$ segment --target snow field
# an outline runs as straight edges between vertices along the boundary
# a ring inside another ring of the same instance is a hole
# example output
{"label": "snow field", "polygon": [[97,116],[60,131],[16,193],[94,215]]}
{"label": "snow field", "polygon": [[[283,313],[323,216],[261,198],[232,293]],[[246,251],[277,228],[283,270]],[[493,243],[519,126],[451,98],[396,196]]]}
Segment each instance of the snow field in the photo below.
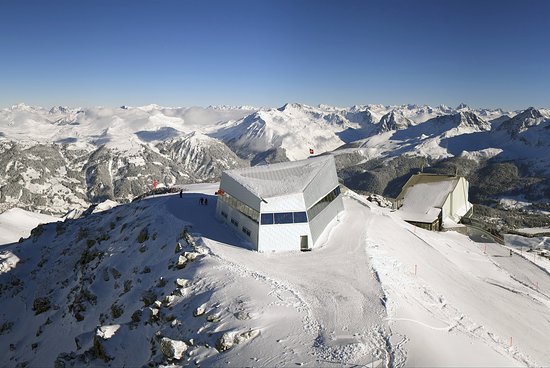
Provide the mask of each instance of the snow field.
{"label": "snow field", "polygon": [[[550,329],[550,274],[521,255],[509,256],[509,250],[493,243],[477,243],[460,233],[434,233],[410,226],[389,210],[376,207],[350,190],[344,198],[345,212],[332,222],[320,239],[321,247],[310,252],[258,253],[243,248],[245,241],[214,218],[216,184],[185,185],[183,199],[178,194],[157,196],[103,210],[81,219],[46,225],[31,238],[4,248],[20,260],[0,276],[0,346],[6,353],[0,356],[2,367],[26,362],[30,365],[53,365],[56,360],[70,366],[160,365],[247,366],[322,366],[371,365],[389,367],[416,366],[540,366],[550,361],[546,335]],[[198,199],[207,195],[209,206],[199,206]]]}

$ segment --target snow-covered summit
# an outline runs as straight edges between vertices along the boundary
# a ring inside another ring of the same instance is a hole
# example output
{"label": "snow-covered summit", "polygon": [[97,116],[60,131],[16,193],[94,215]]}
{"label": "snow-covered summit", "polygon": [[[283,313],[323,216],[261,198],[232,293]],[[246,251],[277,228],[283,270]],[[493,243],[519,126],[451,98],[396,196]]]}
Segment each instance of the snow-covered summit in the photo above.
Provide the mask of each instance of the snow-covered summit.
{"label": "snow-covered summit", "polygon": [[383,133],[388,131],[405,129],[410,126],[415,124],[413,121],[398,113],[392,110],[391,112],[383,116],[378,124],[378,128],[379,132]]}
{"label": "snow-covered summit", "polygon": [[505,130],[511,134],[512,136],[516,136],[531,127],[537,126],[550,120],[550,116],[543,114],[540,110],[530,107],[529,108],[518,114],[508,120],[503,122],[498,129],[501,130]]}

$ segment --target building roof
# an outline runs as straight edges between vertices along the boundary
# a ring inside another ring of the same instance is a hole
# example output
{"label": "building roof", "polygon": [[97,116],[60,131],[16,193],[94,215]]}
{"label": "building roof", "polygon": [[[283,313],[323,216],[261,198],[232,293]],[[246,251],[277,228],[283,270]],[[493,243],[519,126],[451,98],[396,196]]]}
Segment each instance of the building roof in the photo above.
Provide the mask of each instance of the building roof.
{"label": "building roof", "polygon": [[303,192],[308,185],[321,173],[326,166],[331,165],[335,165],[333,155],[326,155],[297,161],[285,162],[240,169],[228,170],[224,172],[238,182],[251,192],[260,198],[267,198],[297,193]]}
{"label": "building roof", "polygon": [[436,220],[441,212],[441,208],[449,195],[455,188],[461,177],[454,176],[427,174],[418,174],[412,176],[403,188],[398,198],[402,200],[401,215],[404,220],[430,223]]}

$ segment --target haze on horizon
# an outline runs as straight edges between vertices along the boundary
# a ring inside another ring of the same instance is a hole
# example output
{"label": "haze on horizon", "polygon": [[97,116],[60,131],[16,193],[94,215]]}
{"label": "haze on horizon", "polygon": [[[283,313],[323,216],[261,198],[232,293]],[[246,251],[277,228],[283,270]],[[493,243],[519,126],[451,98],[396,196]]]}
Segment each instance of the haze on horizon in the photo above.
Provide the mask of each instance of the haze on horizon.
{"label": "haze on horizon", "polygon": [[550,2],[538,0],[528,1],[343,1],[284,0],[272,1],[119,1],[22,0],[1,2],[0,7],[0,107],[20,102],[44,106],[58,105],[105,106],[158,104],[167,106],[230,105],[280,106],[287,102],[344,106],[369,103],[394,104],[408,103],[455,106],[462,102],[474,107],[501,107],[509,110],[550,106],[550,46],[547,22],[550,17]]}

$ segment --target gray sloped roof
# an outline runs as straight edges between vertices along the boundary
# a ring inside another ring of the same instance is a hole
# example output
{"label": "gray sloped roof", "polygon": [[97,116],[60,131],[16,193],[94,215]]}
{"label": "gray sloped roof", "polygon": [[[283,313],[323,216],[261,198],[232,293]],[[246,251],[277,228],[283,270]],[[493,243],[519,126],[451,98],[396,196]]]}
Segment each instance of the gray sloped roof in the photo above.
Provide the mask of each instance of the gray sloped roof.
{"label": "gray sloped roof", "polygon": [[402,197],[402,205],[400,209],[403,218],[407,220],[422,222],[432,222],[438,217],[442,207],[450,193],[453,191],[461,177],[441,175],[421,174],[417,174],[409,179],[398,198]]}
{"label": "gray sloped roof", "polygon": [[260,198],[267,198],[303,192],[308,185],[328,165],[334,165],[334,157],[329,155],[297,161],[286,162],[240,169],[229,170],[224,172],[229,176]]}

